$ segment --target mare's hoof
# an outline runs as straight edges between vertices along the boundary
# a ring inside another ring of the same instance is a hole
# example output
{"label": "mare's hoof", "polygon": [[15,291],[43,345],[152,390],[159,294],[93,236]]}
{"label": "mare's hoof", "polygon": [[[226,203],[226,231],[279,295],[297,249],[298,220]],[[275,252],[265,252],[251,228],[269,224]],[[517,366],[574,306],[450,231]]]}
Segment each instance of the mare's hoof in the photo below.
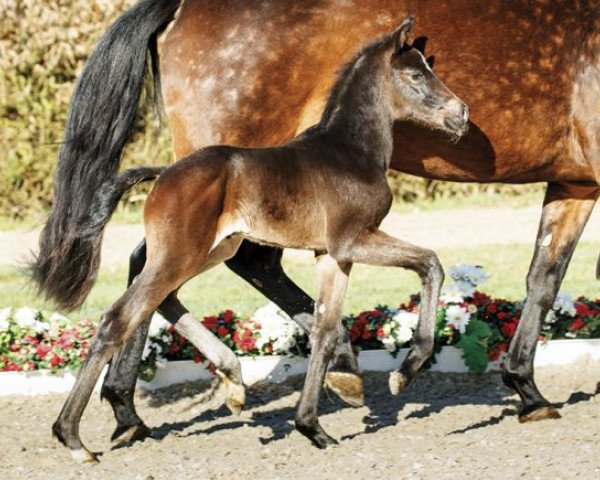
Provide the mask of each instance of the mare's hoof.
{"label": "mare's hoof", "polygon": [[84,464],[98,464],[99,462],[97,455],[91,452],[84,448],[79,448],[81,449],[76,449],[70,450],[71,455],[74,460],[79,463]]}
{"label": "mare's hoof", "polygon": [[359,375],[349,372],[331,371],[326,373],[324,385],[332,391],[346,403],[354,407],[360,407],[364,405],[363,384],[362,379]]}
{"label": "mare's hoof", "polygon": [[407,386],[407,382],[403,375],[399,371],[395,371],[390,373],[389,382],[389,387],[392,395],[397,395]]}
{"label": "mare's hoof", "polygon": [[296,421],[296,427],[299,432],[306,437],[317,447],[321,449],[324,449],[338,444],[337,440],[327,434],[319,424],[316,425],[316,427],[307,426],[300,424]]}
{"label": "mare's hoof", "polygon": [[120,426],[116,428],[111,437],[111,442],[118,444],[129,444],[138,441],[143,441],[147,438],[152,436],[152,430],[142,423],[131,426]]}
{"label": "mare's hoof", "polygon": [[524,423],[531,422],[548,419],[557,419],[562,418],[560,414],[554,407],[550,405],[534,407],[532,409],[525,409],[520,412],[519,417],[519,422]]}

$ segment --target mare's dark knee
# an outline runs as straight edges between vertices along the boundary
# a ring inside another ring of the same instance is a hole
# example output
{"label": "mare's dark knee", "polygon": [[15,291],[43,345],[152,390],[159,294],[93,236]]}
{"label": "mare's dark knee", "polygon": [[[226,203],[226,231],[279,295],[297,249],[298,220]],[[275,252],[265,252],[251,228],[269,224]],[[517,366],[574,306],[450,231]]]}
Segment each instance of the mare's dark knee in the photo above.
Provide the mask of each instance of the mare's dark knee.
{"label": "mare's dark knee", "polygon": [[128,285],[131,285],[136,276],[140,274],[145,264],[146,258],[146,240],[144,239],[134,250],[130,256],[129,262],[129,266]]}

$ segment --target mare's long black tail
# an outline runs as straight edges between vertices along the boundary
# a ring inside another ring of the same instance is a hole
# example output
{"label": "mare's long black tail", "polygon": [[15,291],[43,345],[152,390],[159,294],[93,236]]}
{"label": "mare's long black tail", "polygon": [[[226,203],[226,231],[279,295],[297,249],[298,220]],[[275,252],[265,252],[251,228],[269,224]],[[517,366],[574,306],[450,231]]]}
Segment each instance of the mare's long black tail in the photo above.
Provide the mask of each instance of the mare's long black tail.
{"label": "mare's long black tail", "polygon": [[154,72],[154,102],[160,102],[158,70],[156,66],[156,36],[172,19],[181,0],[142,0],[116,20],[99,42],[89,59],[76,87],[72,100],[55,177],[52,209],[40,237],[40,252],[29,266],[32,277],[43,295],[65,309],[72,310],[78,308],[86,298],[96,278],[100,257],[100,246],[104,228],[115,208],[118,200],[129,186],[149,177],[155,177],[159,170],[135,169],[121,175],[117,174],[123,150],[132,132],[141,95],[147,78]]}

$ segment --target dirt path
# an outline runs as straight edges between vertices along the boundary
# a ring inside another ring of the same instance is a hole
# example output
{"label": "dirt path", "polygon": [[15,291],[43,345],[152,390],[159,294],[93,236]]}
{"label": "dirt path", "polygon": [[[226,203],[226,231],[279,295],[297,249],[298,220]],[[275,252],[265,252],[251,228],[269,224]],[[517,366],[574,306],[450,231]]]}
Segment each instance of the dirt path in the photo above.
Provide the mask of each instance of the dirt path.
{"label": "dirt path", "polygon": [[94,396],[83,418],[82,437],[93,450],[104,452],[98,466],[74,466],[68,453],[50,437],[50,426],[60,409],[64,395],[0,398],[0,479],[38,478],[49,479],[85,478],[134,479],[312,478],[317,479],[427,479],[600,478],[600,425],[599,364],[582,363],[575,368],[540,369],[537,378],[542,391],[561,405],[562,419],[520,425],[516,418],[516,398],[503,385],[498,375],[422,374],[417,381],[398,397],[392,397],[387,390],[387,374],[366,373],[367,406],[357,409],[347,408],[326,397],[321,404],[322,424],[335,437],[342,440],[340,445],[324,452],[316,449],[293,429],[294,409],[299,397],[300,379],[294,379],[285,384],[254,387],[249,393],[248,407],[239,419],[229,416],[225,408],[186,410],[193,402],[192,394],[205,386],[190,385],[162,391],[153,396],[138,396],[139,413],[154,430],[155,439],[112,451],[109,440],[114,424],[109,406]]}
{"label": "dirt path", "polygon": [[[442,248],[469,247],[473,245],[522,243],[533,244],[536,235],[541,209],[538,205],[524,208],[480,208],[453,210],[443,210],[402,214],[392,213],[384,220],[383,229],[394,235],[419,245],[435,249]],[[102,255],[102,266],[107,267],[126,265],[130,253],[144,236],[142,224],[128,225],[111,224],[107,229],[104,240]],[[29,252],[36,249],[39,229],[28,231],[18,231],[0,232],[0,265],[15,265],[28,256]],[[582,241],[600,241],[600,210],[596,210],[592,216],[582,237]],[[302,253],[292,253],[291,255],[302,257]]]}

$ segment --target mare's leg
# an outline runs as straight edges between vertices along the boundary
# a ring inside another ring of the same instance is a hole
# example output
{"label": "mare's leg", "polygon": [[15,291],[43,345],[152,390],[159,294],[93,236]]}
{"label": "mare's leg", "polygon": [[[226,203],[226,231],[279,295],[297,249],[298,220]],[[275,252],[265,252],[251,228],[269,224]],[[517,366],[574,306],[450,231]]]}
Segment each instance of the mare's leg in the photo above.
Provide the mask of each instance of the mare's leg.
{"label": "mare's leg", "polygon": [[[233,271],[285,311],[306,333],[310,335],[314,320],[314,301],[285,274],[281,265],[282,249],[266,246],[262,246],[248,241],[244,241],[235,256],[225,263]],[[364,405],[362,380],[359,373],[358,363],[351,346],[348,333],[343,331],[336,344],[333,359],[333,366],[326,375],[325,382],[327,386],[346,402],[353,406],[360,406]]]}
{"label": "mare's leg", "polygon": [[587,221],[600,192],[596,186],[587,186],[563,184],[548,184],[534,255],[527,278],[527,298],[518,328],[512,341],[503,373],[504,382],[519,393],[522,403],[519,418],[520,422],[560,417],[558,413],[541,394],[535,385],[533,371],[533,361],[542,323],[554,301],[576,244]]}
{"label": "mare's leg", "polygon": [[327,254],[317,258],[317,303],[315,311],[315,320],[310,338],[312,346],[308,369],[296,416],[296,426],[299,432],[306,436],[319,448],[324,448],[337,442],[325,432],[319,423],[317,414],[320,392],[327,366],[339,337],[342,332],[341,315],[351,264],[347,263],[339,263]]}
{"label": "mare's leg", "polygon": [[[117,421],[117,426],[111,438],[112,442],[117,440],[128,442],[142,440],[150,435],[151,431],[144,423],[135,410],[134,399],[135,388],[138,376],[139,367],[152,316],[148,316],[133,333],[131,338],[113,355],[101,389],[101,398],[109,401]],[[143,269],[146,258],[146,243],[144,239],[134,251],[130,258],[128,282],[128,288]]]}
{"label": "mare's leg", "polygon": [[404,387],[410,383],[419,369],[433,353],[435,323],[439,293],[444,277],[443,270],[437,257],[434,252],[408,243],[395,238],[379,230],[366,232],[351,241],[342,242],[338,245],[331,245],[330,254],[340,262],[359,263],[374,265],[401,267],[415,271],[420,277],[422,285],[420,313],[413,344],[408,355],[397,372],[392,372],[390,379],[390,388],[393,394],[399,393]]}

